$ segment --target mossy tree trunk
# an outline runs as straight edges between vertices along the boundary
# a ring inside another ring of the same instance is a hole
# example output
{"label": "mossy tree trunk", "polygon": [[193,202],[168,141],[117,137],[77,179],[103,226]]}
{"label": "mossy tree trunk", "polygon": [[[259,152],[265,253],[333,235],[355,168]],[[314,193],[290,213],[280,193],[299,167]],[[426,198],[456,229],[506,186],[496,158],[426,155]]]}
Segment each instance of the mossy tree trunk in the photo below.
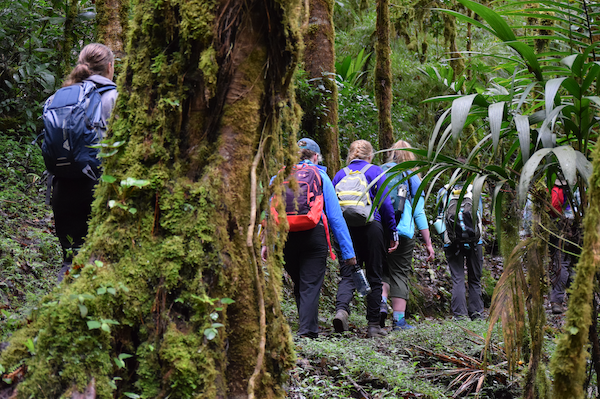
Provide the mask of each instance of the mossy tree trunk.
{"label": "mossy tree trunk", "polygon": [[600,148],[596,148],[593,158],[593,171],[587,191],[589,202],[585,215],[583,225],[584,230],[582,251],[579,261],[576,266],[576,274],[570,289],[564,332],[559,340],[551,361],[551,370],[554,376],[553,390],[555,398],[582,398],[586,396],[583,388],[586,377],[586,370],[588,358],[589,330],[593,317],[597,317],[592,311],[594,288],[597,283],[596,278],[600,264],[600,236],[598,226],[600,226]]}
{"label": "mossy tree trunk", "polygon": [[96,0],[97,22],[97,41],[104,44],[111,48],[117,59],[122,59],[125,54],[124,50],[125,44],[129,13],[129,0]]}
{"label": "mossy tree trunk", "polygon": [[75,32],[75,21],[78,14],[78,10],[79,0],[68,0],[64,2],[65,17],[64,26],[64,40],[61,49],[61,68],[63,75],[67,75],[73,66],[71,63],[72,61],[72,57],[71,53],[77,40]]}
{"label": "mossy tree trunk", "polygon": [[[109,136],[118,153],[106,158],[103,181],[97,188],[88,240],[75,260],[71,276],[39,306],[29,325],[16,333],[0,357],[0,364],[10,368],[25,361],[29,372],[17,388],[18,398],[41,397],[49,398],[70,397],[73,392],[93,389],[97,398],[123,397],[128,392],[147,398],[272,398],[285,396],[280,386],[294,363],[291,335],[279,305],[282,271],[280,262],[284,233],[271,229],[266,241],[274,246],[269,262],[263,266],[257,259],[260,243],[254,226],[269,194],[257,201],[256,186],[268,187],[269,178],[289,156],[283,149],[284,134],[294,140],[300,113],[289,90],[301,43],[298,20],[300,2],[267,0],[195,1],[139,1],[135,6],[123,72],[118,78],[119,98]],[[35,352],[26,350],[25,342],[35,342]]]}
{"label": "mossy tree trunk", "polygon": [[323,154],[324,162],[330,174],[334,174],[341,168],[339,142],[338,117],[338,94],[334,76],[335,70],[334,28],[333,21],[333,0],[310,0],[309,5],[309,18],[304,34],[305,49],[304,54],[304,66],[315,87],[323,86],[320,90],[322,97],[321,106],[313,108],[315,115],[304,115],[304,118],[312,121],[310,125],[312,131],[307,132],[319,143]]}
{"label": "mossy tree trunk", "polygon": [[391,119],[392,97],[392,80],[390,54],[391,53],[390,38],[390,27],[389,0],[378,0],[377,5],[377,16],[376,27],[377,41],[376,48],[375,87],[376,99],[379,112],[379,149],[389,149],[394,142],[392,121]]}

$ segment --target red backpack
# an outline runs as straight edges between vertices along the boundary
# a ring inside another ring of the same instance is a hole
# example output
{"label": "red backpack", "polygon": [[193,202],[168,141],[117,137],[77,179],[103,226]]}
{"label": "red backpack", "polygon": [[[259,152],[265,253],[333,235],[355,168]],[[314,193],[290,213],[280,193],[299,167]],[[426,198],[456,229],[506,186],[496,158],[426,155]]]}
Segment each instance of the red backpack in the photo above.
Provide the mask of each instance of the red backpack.
{"label": "red backpack", "polygon": [[[316,227],[323,216],[324,202],[322,180],[318,168],[313,165],[304,163],[293,167],[292,172],[284,182],[286,189],[285,195],[286,213],[290,231],[294,232],[308,230]],[[299,186],[296,192],[289,186],[293,176]]]}
{"label": "red backpack", "polygon": [[[286,215],[289,227],[289,231],[294,232],[309,230],[316,227],[322,219],[326,232],[326,236],[331,258],[335,261],[336,257],[331,248],[327,219],[324,213],[324,200],[322,179],[318,168],[313,164],[302,163],[293,167],[292,172],[283,183],[286,187],[285,193]],[[277,202],[277,196],[272,201],[271,212],[277,221],[279,220],[275,205]],[[292,176],[294,176],[299,188],[295,191],[289,186],[292,179]]]}

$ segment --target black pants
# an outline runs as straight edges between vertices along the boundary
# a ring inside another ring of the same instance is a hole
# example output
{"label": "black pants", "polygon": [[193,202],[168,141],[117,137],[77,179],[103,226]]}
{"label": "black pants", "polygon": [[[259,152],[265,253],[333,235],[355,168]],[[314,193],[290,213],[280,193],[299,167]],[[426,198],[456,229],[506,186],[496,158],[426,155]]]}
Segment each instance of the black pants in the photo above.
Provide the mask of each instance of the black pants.
{"label": "black pants", "polygon": [[[372,290],[366,297],[367,313],[366,317],[368,322],[374,324],[379,324],[380,312],[380,304],[382,297],[382,292],[383,258],[387,250],[383,229],[381,222],[375,220],[367,225],[359,227],[349,227],[350,232],[356,255],[358,264],[365,267],[366,276]],[[342,262],[340,264],[340,272],[341,280],[338,285],[338,290],[336,300],[336,310],[344,309],[349,313],[349,305],[353,297],[354,288],[354,283],[352,278],[353,266],[349,266]]]}
{"label": "black pants", "polygon": [[294,292],[299,318],[299,326],[298,335],[314,338],[318,335],[318,311],[320,291],[323,283],[326,270],[326,262],[328,254],[328,246],[324,227],[321,223],[311,230],[296,232],[290,232],[284,250],[285,268],[294,283]]}
{"label": "black pants", "polygon": [[53,209],[56,233],[62,248],[64,262],[70,263],[73,257],[83,244],[88,231],[88,222],[91,212],[91,205],[93,200],[94,188],[98,181],[86,177],[77,179],[71,179],[54,177],[52,200],[52,209]]}

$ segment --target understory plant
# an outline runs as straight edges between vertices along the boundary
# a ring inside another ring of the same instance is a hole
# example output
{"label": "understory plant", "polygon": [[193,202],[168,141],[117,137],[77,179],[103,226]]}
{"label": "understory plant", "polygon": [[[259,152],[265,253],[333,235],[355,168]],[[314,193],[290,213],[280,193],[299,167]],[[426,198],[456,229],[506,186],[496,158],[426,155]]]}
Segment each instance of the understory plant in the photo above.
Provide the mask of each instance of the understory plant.
{"label": "understory plant", "polygon": [[[492,201],[499,241],[503,240],[507,266],[496,288],[490,314],[490,329],[497,320],[502,319],[509,364],[512,371],[523,354],[520,350],[523,344],[522,326],[527,316],[530,337],[529,364],[525,397],[548,394],[544,373],[538,373],[542,366],[541,331],[545,322],[543,302],[545,267],[536,267],[546,262],[548,234],[557,234],[549,221],[540,219],[549,210],[548,193],[556,179],[566,181],[569,187],[567,199],[574,211],[574,223],[580,226],[587,213],[597,214],[589,184],[592,173],[591,161],[597,138],[597,114],[600,103],[598,78],[600,67],[596,60],[595,28],[591,23],[595,15],[584,0],[578,7],[562,2],[542,3],[524,2],[525,9],[500,8],[498,12],[469,0],[459,2],[481,18],[475,19],[450,10],[444,11],[497,37],[510,51],[506,56],[495,56],[495,67],[504,72],[486,84],[488,89],[429,99],[430,102],[448,101],[452,103],[439,118],[430,138],[428,149],[412,149],[419,160],[398,165],[392,170],[398,172],[409,169],[424,176],[419,191],[429,197],[440,184],[461,182],[473,185],[474,207],[473,212],[477,212],[477,200],[487,185]],[[554,392],[562,397],[579,397],[585,382],[585,364],[596,266],[581,267],[592,254],[584,249],[571,290],[566,328],[553,358]],[[519,243],[515,233],[515,223],[502,223],[508,215],[517,221],[528,198],[535,204],[533,235],[531,243]],[[506,15],[519,22],[519,16],[528,18],[524,28],[511,27],[505,20]],[[591,224],[586,224],[585,237],[595,241],[597,234]],[[511,259],[525,260],[528,268],[510,267]],[[465,163],[458,161],[459,154],[467,158]],[[475,87],[466,79],[464,87]],[[514,258],[507,257],[515,246]],[[513,234],[501,234],[512,230]]]}

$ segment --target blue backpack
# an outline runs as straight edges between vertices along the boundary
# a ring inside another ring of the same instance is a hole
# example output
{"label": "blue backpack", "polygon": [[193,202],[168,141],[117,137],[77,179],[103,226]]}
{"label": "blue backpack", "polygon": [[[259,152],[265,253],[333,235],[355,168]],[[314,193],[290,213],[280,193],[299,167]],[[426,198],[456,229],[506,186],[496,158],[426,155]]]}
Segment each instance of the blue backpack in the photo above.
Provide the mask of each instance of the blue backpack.
{"label": "blue backpack", "polygon": [[102,130],[106,127],[102,117],[101,93],[114,89],[116,85],[108,85],[98,88],[93,82],[86,80],[80,83],[62,88],[47,100],[43,108],[44,136],[42,147],[42,152],[46,167],[50,173],[59,177],[72,178],[78,178],[86,176],[94,180],[98,179],[100,175],[100,160],[97,156],[99,152],[98,148],[92,148],[93,145],[98,144],[102,137]]}

